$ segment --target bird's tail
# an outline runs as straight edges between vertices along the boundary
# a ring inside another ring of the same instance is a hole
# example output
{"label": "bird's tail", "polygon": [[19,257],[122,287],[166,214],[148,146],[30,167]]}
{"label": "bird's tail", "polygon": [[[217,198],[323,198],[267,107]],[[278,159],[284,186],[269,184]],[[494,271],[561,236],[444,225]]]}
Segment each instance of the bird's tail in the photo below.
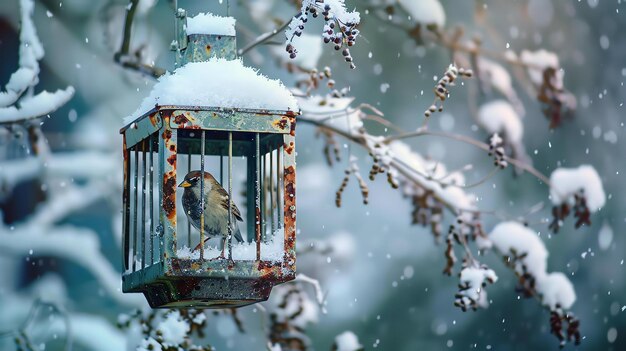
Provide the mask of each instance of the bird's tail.
{"label": "bird's tail", "polygon": [[241,232],[238,226],[236,226],[234,236],[237,241],[237,242],[241,243],[245,241],[243,239],[241,233]]}

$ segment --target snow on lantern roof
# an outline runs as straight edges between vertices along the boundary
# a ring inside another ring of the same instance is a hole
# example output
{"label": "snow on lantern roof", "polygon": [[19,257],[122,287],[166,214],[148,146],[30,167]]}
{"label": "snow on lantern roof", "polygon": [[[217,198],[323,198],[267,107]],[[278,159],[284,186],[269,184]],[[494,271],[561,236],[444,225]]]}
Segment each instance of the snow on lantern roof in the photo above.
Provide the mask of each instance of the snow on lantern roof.
{"label": "snow on lantern roof", "polygon": [[195,34],[207,34],[220,35],[235,36],[235,26],[236,20],[232,17],[223,17],[211,14],[212,13],[200,13],[195,16],[187,18],[187,24],[186,31],[188,35]]}
{"label": "snow on lantern roof", "polygon": [[299,111],[296,100],[288,89],[278,80],[270,79],[251,67],[244,66],[240,59],[232,60],[217,58],[212,58],[204,62],[191,62],[176,69],[173,73],[162,76],[154,86],[150,94],[133,114],[124,118],[124,125],[129,124],[158,105],[165,106],[173,105],[182,106],[200,106],[251,109],[281,111]]}

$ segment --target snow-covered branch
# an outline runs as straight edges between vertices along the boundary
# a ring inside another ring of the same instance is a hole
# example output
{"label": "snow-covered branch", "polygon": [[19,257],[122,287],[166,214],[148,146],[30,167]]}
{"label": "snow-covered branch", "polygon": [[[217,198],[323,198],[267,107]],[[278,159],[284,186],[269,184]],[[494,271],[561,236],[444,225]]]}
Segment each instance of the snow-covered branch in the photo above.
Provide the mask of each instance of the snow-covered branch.
{"label": "snow-covered branch", "polygon": [[70,86],[64,89],[60,89],[53,92],[44,91],[34,94],[34,88],[39,83],[38,75],[40,70],[38,61],[44,57],[44,49],[37,35],[32,18],[35,4],[33,0],[20,0],[21,22],[19,56],[19,67],[11,76],[9,81],[5,87],[6,91],[0,93],[0,124],[16,123],[48,115],[69,101],[74,93],[74,88]]}

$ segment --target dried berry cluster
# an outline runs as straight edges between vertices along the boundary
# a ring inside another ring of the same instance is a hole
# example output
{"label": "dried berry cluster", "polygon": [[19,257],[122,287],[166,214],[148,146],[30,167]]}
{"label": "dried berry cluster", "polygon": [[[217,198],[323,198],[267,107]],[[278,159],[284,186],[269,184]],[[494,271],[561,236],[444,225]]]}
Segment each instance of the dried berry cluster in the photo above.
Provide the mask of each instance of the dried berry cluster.
{"label": "dried berry cluster", "polygon": [[399,183],[397,177],[397,171],[389,166],[382,163],[379,155],[370,152],[370,156],[372,156],[373,162],[372,166],[369,173],[369,180],[374,181],[377,175],[387,172],[387,181],[393,189],[399,189]]}
{"label": "dried berry cluster", "polygon": [[508,162],[506,160],[505,154],[504,143],[503,139],[495,132],[489,139],[489,156],[494,156],[494,165],[502,170],[508,166]]}
{"label": "dried berry cluster", "polygon": [[[147,349],[161,349],[166,351],[183,349],[193,351],[212,351],[216,350],[212,346],[208,345],[199,346],[192,343],[190,338],[194,335],[201,339],[205,338],[205,329],[207,325],[207,320],[204,312],[200,310],[188,309],[172,310],[162,311],[151,311],[144,313],[138,310],[129,315],[121,315],[117,324],[118,328],[123,329],[129,329],[133,323],[137,323],[140,327],[145,340],[150,340],[145,347]],[[174,312],[179,313],[181,319],[185,321],[189,326],[189,332],[183,342],[179,345],[173,345],[165,344],[163,333],[159,328],[159,321]],[[234,317],[237,324],[241,331],[240,323],[237,323],[238,318]],[[215,310],[214,314],[223,313]]]}
{"label": "dried berry cluster", "polygon": [[[303,10],[294,17],[287,32],[287,39],[286,50],[292,59],[297,56],[297,50],[293,44],[293,39],[302,35],[303,31],[308,20],[309,13],[313,18],[317,18],[320,14],[324,17],[325,23],[322,34],[323,39],[325,43],[333,45],[336,50],[340,50],[344,47],[343,54],[345,61],[349,63],[352,69],[356,68],[349,50],[346,46],[350,47],[356,43],[356,39],[360,31],[356,28],[358,24],[358,16],[346,13],[344,8],[333,9],[330,4],[323,1],[325,0],[305,1],[303,3]],[[335,13],[342,13],[348,15],[341,18]],[[344,6],[342,4],[335,6]]]}
{"label": "dried berry cluster", "polygon": [[[284,350],[301,351],[309,350],[311,346],[311,342],[305,332],[304,328],[294,321],[304,313],[305,305],[305,298],[304,293],[297,284],[290,284],[284,288],[288,289],[277,306],[277,311],[270,312],[269,342],[273,345],[279,344]],[[293,304],[298,305],[293,309]]]}
{"label": "dried berry cluster", "polygon": [[453,226],[451,226],[448,234],[446,238],[446,249],[445,251],[446,265],[443,271],[444,274],[450,276],[452,275],[452,271],[457,260],[454,250],[454,241]]}
{"label": "dried berry cluster", "polygon": [[442,223],[444,207],[442,203],[434,196],[433,192],[429,190],[421,189],[421,191],[412,196],[412,202],[413,208],[411,216],[413,225],[430,226],[431,232],[437,242],[438,242],[442,232]]}
{"label": "dried berry cluster", "polygon": [[473,76],[472,70],[468,69],[461,68],[457,68],[454,64],[450,64],[443,76],[438,82],[434,89],[435,99],[433,103],[424,113],[425,117],[429,117],[437,111],[442,112],[443,110],[443,104],[450,94],[448,87],[450,86],[454,86],[456,80],[459,76],[469,78]]}
{"label": "dried berry cluster", "polygon": [[[486,302],[480,299],[486,299],[484,289],[489,284],[493,284],[496,278],[493,274],[493,271],[484,265],[480,265],[479,269],[485,272],[483,281],[482,281],[480,286],[473,286],[468,282],[461,282],[458,286],[459,291],[455,295],[454,305],[460,308],[464,313],[470,309],[474,311],[481,307],[484,307]],[[490,274],[486,272],[492,272]]]}
{"label": "dried berry cluster", "polygon": [[332,70],[326,66],[321,72],[316,69],[308,70],[289,64],[286,66],[291,73],[296,70],[307,74],[305,79],[301,79],[296,82],[296,86],[300,89],[304,90],[306,96],[309,96],[312,91],[320,88],[323,81],[326,81],[326,86],[330,89],[332,89],[329,96],[333,98],[341,98],[347,96],[350,88],[346,87],[339,89],[336,86],[336,81],[332,77]]}
{"label": "dried berry cluster", "polygon": [[559,339],[561,348],[563,348],[567,342],[574,341],[575,345],[580,345],[581,341],[580,326],[580,320],[570,313],[564,313],[557,311],[551,311],[550,319],[551,333]]}
{"label": "dried berry cluster", "polygon": [[566,91],[560,86],[559,81],[557,70],[551,67],[547,67],[543,73],[543,80],[541,85],[539,88],[537,99],[543,104],[544,108],[542,109],[544,114],[550,121],[550,128],[555,128],[559,126],[563,118],[563,116],[568,114],[575,109],[576,102],[572,94]]}
{"label": "dried berry cluster", "polygon": [[325,141],[323,151],[327,164],[331,166],[336,162],[341,162],[341,156],[339,144],[336,139],[334,134],[323,128],[318,128],[316,132],[316,137],[323,137]]}
{"label": "dried berry cluster", "polygon": [[[591,213],[586,203],[586,199],[582,190],[580,192],[574,195],[574,204],[573,208],[574,212],[574,216],[576,219],[575,228],[577,229],[584,225],[591,225]],[[570,209],[570,205],[566,203],[561,204],[552,208],[553,219],[549,226],[549,229],[556,234],[563,225],[564,221],[569,215],[571,211]]]}
{"label": "dried berry cluster", "polygon": [[350,166],[345,170],[345,176],[342,181],[340,188],[336,191],[336,198],[335,202],[337,207],[341,207],[342,201],[342,195],[349,181],[351,175],[353,175],[358,181],[362,196],[364,204],[368,204],[369,200],[369,189],[367,185],[359,172],[359,168],[356,162],[358,160],[352,155],[350,162]]}

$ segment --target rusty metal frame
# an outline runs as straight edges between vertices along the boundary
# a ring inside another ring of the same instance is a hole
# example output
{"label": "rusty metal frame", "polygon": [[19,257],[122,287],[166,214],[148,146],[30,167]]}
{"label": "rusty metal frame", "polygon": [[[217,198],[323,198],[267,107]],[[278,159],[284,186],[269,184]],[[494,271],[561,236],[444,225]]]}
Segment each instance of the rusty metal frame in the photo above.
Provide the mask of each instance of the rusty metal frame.
{"label": "rusty metal frame", "polygon": [[[143,139],[150,138],[150,132],[158,133],[158,164],[157,179],[160,199],[158,232],[160,245],[158,262],[135,272],[125,272],[123,288],[125,292],[143,292],[153,307],[178,307],[192,305],[199,307],[214,307],[249,304],[267,299],[272,286],[295,278],[295,238],[296,234],[295,185],[295,114],[290,112],[215,108],[192,108],[173,106],[157,107],[137,120],[135,125],[129,125],[121,130],[125,140],[132,139],[136,145],[125,145],[125,155],[129,154],[130,148],[140,145]],[[282,185],[277,183],[277,197],[282,193],[284,198],[283,219],[280,223],[284,230],[284,255],[282,263],[260,260],[212,260],[180,259],[176,257],[177,247],[176,199],[178,136],[177,130],[208,130],[230,132],[239,132],[282,135],[282,145],[277,145],[271,140],[265,141],[264,150],[277,150],[277,177],[282,172]],[[225,298],[212,290],[231,291]],[[130,183],[128,170],[125,168],[125,188]],[[128,215],[130,208],[127,202],[124,213]],[[124,164],[131,162],[129,157]],[[128,224],[125,219],[125,229]],[[193,289],[188,289],[193,284]]]}

